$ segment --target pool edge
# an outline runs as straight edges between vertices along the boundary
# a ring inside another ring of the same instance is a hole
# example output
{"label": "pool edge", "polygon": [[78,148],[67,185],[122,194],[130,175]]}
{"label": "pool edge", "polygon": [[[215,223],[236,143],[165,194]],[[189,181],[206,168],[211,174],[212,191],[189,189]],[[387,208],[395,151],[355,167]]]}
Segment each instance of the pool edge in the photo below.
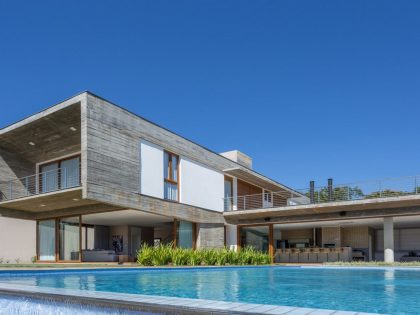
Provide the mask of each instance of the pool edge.
{"label": "pool edge", "polygon": [[261,304],[229,302],[199,299],[179,298],[160,296],[144,295],[91,291],[49,288],[29,286],[1,283],[0,292],[0,296],[26,297],[44,301],[52,301],[69,304],[81,304],[96,307],[147,312],[158,314],[199,314],[203,315],[212,314],[236,314],[240,315],[259,314],[267,314],[278,315],[282,314],[293,315],[345,315],[371,315],[375,313],[332,310]]}

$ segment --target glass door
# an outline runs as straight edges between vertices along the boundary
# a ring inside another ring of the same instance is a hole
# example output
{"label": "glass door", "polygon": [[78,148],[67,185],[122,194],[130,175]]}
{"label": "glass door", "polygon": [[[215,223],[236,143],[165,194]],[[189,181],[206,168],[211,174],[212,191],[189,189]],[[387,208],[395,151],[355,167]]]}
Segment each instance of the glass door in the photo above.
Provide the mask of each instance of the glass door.
{"label": "glass door", "polygon": [[54,191],[58,190],[58,170],[59,166],[58,162],[54,162],[46,165],[44,165],[40,168],[41,178],[40,188],[41,193],[45,193]]}
{"label": "glass door", "polygon": [[51,220],[46,220],[38,221],[37,228],[38,238],[37,242],[38,250],[38,261],[56,261],[55,253],[56,225],[55,227],[56,222],[54,218]]}
{"label": "glass door", "polygon": [[233,207],[233,182],[232,178],[225,177],[224,184],[224,210],[227,211],[231,211]]}
{"label": "glass door", "polygon": [[80,158],[78,157],[74,157],[76,158],[73,158],[61,161],[60,166],[60,188],[63,189],[80,186],[79,185],[80,181],[80,171],[79,167],[80,163]]}
{"label": "glass door", "polygon": [[64,218],[59,219],[58,223],[59,235],[59,261],[81,261],[80,252],[81,228],[80,223],[80,219],[79,215],[74,217],[70,217]]}
{"label": "glass door", "polygon": [[176,226],[176,246],[182,248],[194,248],[194,239],[195,235],[194,230],[195,226],[192,222],[184,221],[177,221],[175,222]]}

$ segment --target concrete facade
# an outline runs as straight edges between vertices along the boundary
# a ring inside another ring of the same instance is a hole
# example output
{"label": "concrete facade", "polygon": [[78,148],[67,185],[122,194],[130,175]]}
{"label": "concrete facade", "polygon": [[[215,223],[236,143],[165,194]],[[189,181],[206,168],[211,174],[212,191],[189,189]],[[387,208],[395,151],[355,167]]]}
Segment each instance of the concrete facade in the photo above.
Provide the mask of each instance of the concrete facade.
{"label": "concrete facade", "polygon": [[[193,223],[196,228],[196,246],[205,248],[226,246],[235,250],[241,246],[240,229],[246,226],[269,227],[268,242],[251,233],[258,243],[269,246],[271,252],[286,239],[316,242],[316,231],[309,229],[275,229],[276,225],[291,226],[295,224],[311,224],[322,232],[322,241],[319,246],[345,246],[369,251],[369,259],[376,256],[378,228],[365,225],[355,225],[352,221],[380,218],[383,222],[383,253],[385,261],[393,261],[395,241],[393,219],[408,216],[420,216],[420,194],[395,196],[384,198],[317,203],[310,203],[307,195],[295,191],[257,172],[252,169],[252,158],[236,150],[219,154],[151,122],[89,92],[85,92],[0,130],[0,213],[4,222],[18,218],[28,221],[12,221],[27,228],[10,230],[9,226],[5,227],[6,234],[23,233],[14,247],[23,247],[22,253],[8,248],[12,260],[21,257],[22,261],[34,256],[36,233],[36,220],[76,216],[83,218],[100,214],[118,217],[118,225],[108,220],[110,241],[114,233],[123,236],[124,254],[131,254],[129,226],[137,226],[148,233],[141,236],[149,245],[154,241],[168,243],[175,240],[175,227],[171,223],[180,221]],[[43,193],[41,168],[44,163],[63,160],[73,156],[80,156],[80,184]],[[164,151],[179,156],[177,188],[180,196],[177,201],[164,199]],[[260,193],[253,197],[255,207],[247,210],[239,197],[247,197],[239,192],[244,183]],[[137,218],[127,217],[126,222],[121,221],[117,211],[137,211]],[[418,249],[417,243],[409,246],[401,247],[407,252]],[[27,234],[33,235],[31,240],[20,246],[20,239],[27,240]],[[342,227],[339,222],[346,222],[352,226]],[[93,225],[105,224],[98,219]],[[230,197],[227,209],[225,197]],[[107,240],[103,246],[112,247]],[[399,220],[399,228],[405,228]],[[334,226],[326,223],[334,221]]]}

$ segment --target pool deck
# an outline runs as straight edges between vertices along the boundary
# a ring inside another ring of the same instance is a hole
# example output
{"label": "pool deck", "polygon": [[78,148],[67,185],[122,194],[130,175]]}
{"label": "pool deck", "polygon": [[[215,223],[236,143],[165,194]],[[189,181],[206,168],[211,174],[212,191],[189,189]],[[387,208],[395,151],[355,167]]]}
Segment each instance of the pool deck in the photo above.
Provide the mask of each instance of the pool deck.
{"label": "pool deck", "polygon": [[230,302],[218,301],[199,299],[179,298],[159,296],[116,293],[108,292],[76,290],[57,288],[51,288],[22,285],[0,282],[0,296],[29,297],[35,299],[53,301],[60,303],[85,304],[100,307],[132,310],[157,314],[213,314],[266,314],[279,315],[281,314],[294,315],[368,315],[374,313],[366,313],[347,311],[342,311],[321,309],[305,308],[286,306],[270,305]]}

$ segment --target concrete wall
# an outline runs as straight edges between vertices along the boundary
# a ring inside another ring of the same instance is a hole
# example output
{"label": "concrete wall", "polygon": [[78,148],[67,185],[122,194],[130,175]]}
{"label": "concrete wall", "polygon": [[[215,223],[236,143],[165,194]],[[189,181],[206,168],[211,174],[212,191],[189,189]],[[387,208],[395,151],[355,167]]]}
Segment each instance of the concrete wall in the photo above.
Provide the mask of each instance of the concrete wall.
{"label": "concrete wall", "polygon": [[197,248],[224,248],[224,224],[211,224],[201,223],[197,225]]}
{"label": "concrete wall", "polygon": [[164,166],[164,154],[163,149],[151,143],[141,139],[140,144],[140,180],[141,184],[140,189],[140,193],[151,196],[159,198],[164,198],[164,186],[163,182]]}
{"label": "concrete wall", "polygon": [[[180,137],[104,100],[88,94],[86,104],[82,103],[82,167],[83,197],[89,199],[122,207],[140,210],[192,222],[207,222],[218,223],[224,222],[222,215],[216,211],[206,210],[181,203],[176,203],[148,197],[147,195],[139,194],[141,178],[140,147],[140,141],[144,140],[182,156],[185,151],[186,155],[197,155],[197,151],[204,152],[202,157],[211,155],[226,162],[224,158],[215,154],[211,154],[203,149],[199,150],[198,146]],[[152,194],[157,194],[157,184],[153,184]],[[163,170],[159,177],[163,186]],[[151,171],[156,174],[159,172],[155,169]],[[152,156],[154,151],[150,150]]]}
{"label": "concrete wall", "polygon": [[10,263],[16,263],[16,259],[20,259],[18,261],[27,263],[31,262],[31,258],[36,255],[36,222],[34,221],[16,219],[0,217],[0,239],[1,243],[0,250],[0,258],[5,264],[8,259]]}
{"label": "concrete wall", "polygon": [[341,228],[339,227],[322,227],[322,245],[329,244],[335,244],[336,247],[341,247]]}
{"label": "concrete wall", "polygon": [[354,248],[368,248],[369,246],[369,227],[367,226],[356,226],[354,227],[346,227],[341,229],[341,240],[342,246],[348,246]]}
{"label": "concrete wall", "polygon": [[181,157],[180,166],[180,202],[204,208],[223,212],[224,183],[224,177],[223,173],[211,169],[205,166],[195,162],[185,157]]}
{"label": "concrete wall", "polygon": [[289,230],[281,230],[281,239],[285,240],[302,239],[313,239],[313,229],[311,228],[307,229],[303,229]]}
{"label": "concrete wall", "polygon": [[154,238],[160,238],[162,243],[166,244],[174,241],[173,236],[174,231],[173,224],[169,224],[171,225],[162,225],[154,228]]}

